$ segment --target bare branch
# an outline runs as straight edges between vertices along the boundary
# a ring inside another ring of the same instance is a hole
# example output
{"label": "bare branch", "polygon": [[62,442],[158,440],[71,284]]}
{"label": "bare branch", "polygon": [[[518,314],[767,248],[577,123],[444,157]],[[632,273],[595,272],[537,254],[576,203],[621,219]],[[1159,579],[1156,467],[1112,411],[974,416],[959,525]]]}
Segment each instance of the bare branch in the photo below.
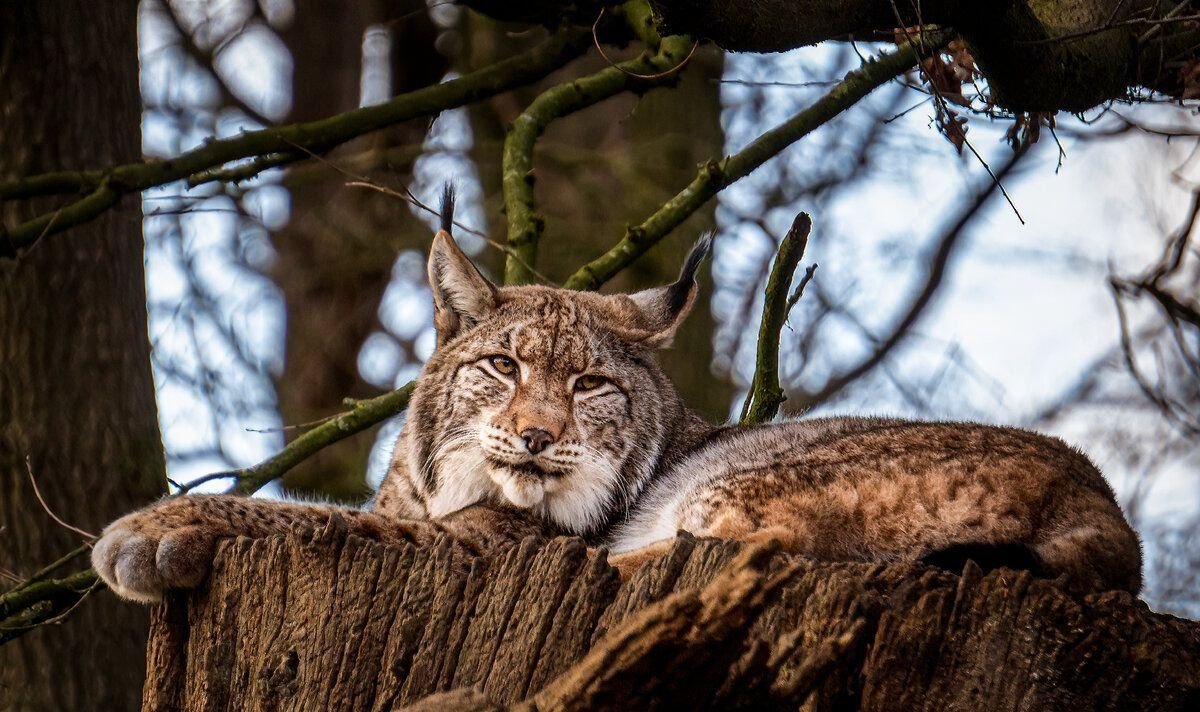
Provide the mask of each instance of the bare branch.
{"label": "bare branch", "polygon": [[[58,233],[93,219],[117,203],[122,196],[216,169],[238,160],[271,157],[271,167],[308,158],[309,152],[320,153],[364,134],[415,118],[432,115],[533,82],[558,68],[585,49],[590,36],[584,29],[571,28],[562,30],[529,51],[442,84],[430,86],[397,97],[386,103],[364,107],[320,120],[264,129],[209,143],[172,159],[154,160],[89,171],[72,171],[16,179],[0,183],[0,199],[20,198],[56,192],[92,190],[87,196],[6,230],[0,229],[0,257],[13,257],[45,235]],[[201,175],[192,185],[212,179],[212,173]]]}
{"label": "bare branch", "polygon": [[244,494],[252,493],[270,481],[281,476],[306,459],[325,447],[358,433],[406,410],[416,382],[410,382],[401,388],[371,399],[356,402],[352,409],[328,420],[299,436],[282,449],[279,453],[256,465],[231,471],[210,474],[189,482],[182,492],[189,491],[206,482],[223,479],[237,480],[230,492]]}
{"label": "bare branch", "polygon": [[[703,166],[691,183],[641,224],[628,229],[624,238],[604,254],[580,268],[564,285],[569,288],[583,290],[596,289],[636,260],[724,188],[745,177],[792,144],[826,123],[879,87],[916,65],[918,58],[917,46],[910,42],[891,53],[869,61],[854,71],[817,102],[761,136],[741,151],[719,161],[711,160]],[[925,35],[925,44],[930,47],[940,46],[948,36],[940,31]]]}
{"label": "bare branch", "polygon": [[848,386],[880,365],[894,349],[905,339],[931,302],[941,286],[947,266],[963,233],[978,212],[998,190],[1002,179],[1007,176],[1028,152],[1027,147],[1015,151],[1000,168],[990,175],[986,185],[977,191],[972,200],[964,206],[957,218],[950,224],[938,241],[922,285],[911,301],[905,313],[892,329],[889,335],[881,340],[870,354],[857,364],[843,372],[835,375],[814,392],[801,394],[795,397],[796,404],[793,408],[806,410],[828,401]]}

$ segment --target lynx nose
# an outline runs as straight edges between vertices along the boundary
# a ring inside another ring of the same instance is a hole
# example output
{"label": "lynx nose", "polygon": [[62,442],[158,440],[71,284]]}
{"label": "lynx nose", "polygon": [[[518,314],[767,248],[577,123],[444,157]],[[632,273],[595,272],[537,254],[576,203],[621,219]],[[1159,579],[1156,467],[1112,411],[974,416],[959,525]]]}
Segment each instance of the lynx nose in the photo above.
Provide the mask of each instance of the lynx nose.
{"label": "lynx nose", "polygon": [[525,444],[526,448],[530,453],[535,455],[540,453],[555,442],[555,438],[548,431],[538,428],[527,428],[521,432],[521,437]]}

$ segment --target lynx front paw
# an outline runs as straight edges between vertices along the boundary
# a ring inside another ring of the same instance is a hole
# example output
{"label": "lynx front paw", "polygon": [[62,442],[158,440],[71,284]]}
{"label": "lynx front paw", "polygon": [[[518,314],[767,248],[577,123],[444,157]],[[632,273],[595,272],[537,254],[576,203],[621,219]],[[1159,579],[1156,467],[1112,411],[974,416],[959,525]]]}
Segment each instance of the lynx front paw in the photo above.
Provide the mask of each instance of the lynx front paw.
{"label": "lynx front paw", "polygon": [[128,515],[110,524],[96,543],[92,552],[93,567],[113,591],[125,599],[147,603],[160,602],[165,591],[171,589],[193,588],[199,584],[208,573],[213,555],[215,538],[210,530],[202,526],[190,525],[179,526],[164,519],[156,508]]}

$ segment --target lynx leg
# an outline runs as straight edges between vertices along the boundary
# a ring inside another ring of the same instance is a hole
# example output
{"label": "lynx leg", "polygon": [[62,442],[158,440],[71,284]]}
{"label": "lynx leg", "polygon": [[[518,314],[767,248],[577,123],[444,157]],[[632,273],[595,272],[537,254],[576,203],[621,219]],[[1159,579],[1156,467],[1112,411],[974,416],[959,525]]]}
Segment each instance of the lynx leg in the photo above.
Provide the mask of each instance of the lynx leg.
{"label": "lynx leg", "polygon": [[[751,545],[773,540],[779,542],[783,551],[802,554],[808,553],[800,544],[794,531],[779,527],[771,527],[757,530],[749,527],[735,518],[722,517],[717,524],[695,534],[698,536],[712,537],[737,540]],[[649,561],[663,557],[671,551],[676,542],[676,537],[671,537],[654,542],[642,548],[616,554],[609,554],[608,563],[618,570],[622,582],[628,581],[635,571]]]}
{"label": "lynx leg", "polygon": [[324,526],[334,514],[344,518],[351,533],[379,541],[420,543],[433,540],[443,529],[436,523],[425,521],[392,520],[370,513],[354,510],[257,500],[243,497],[193,495],[170,498],[116,520],[106,528],[92,550],[92,565],[109,587],[121,597],[138,602],[156,602],[167,589],[196,587],[208,573],[217,540],[241,536],[260,538],[289,530],[296,525],[315,527]]}
{"label": "lynx leg", "polygon": [[770,541],[778,542],[781,550],[788,553],[813,556],[814,543],[805,524],[797,518],[790,527],[769,523],[755,522],[736,509],[732,509],[728,512],[724,513],[709,526],[697,533],[698,536],[707,536],[740,541],[750,544],[764,543]]}
{"label": "lynx leg", "polygon": [[674,547],[675,537],[658,541],[640,549],[608,555],[608,563],[618,570],[622,583],[628,581],[636,570],[649,561],[665,556]]}

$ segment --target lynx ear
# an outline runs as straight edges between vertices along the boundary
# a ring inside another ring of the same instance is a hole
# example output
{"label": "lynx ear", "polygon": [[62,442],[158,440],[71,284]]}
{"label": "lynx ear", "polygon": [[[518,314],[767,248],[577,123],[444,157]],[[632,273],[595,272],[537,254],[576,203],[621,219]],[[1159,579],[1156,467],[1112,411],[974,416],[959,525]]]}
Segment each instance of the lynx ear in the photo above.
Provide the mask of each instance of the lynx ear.
{"label": "lynx ear", "polygon": [[651,348],[665,348],[671,345],[676,332],[694,305],[698,292],[696,273],[711,249],[712,234],[705,234],[696,244],[688,254],[677,281],[668,285],[628,295],[641,312],[641,330],[648,333],[637,341]]}
{"label": "lynx ear", "polygon": [[453,220],[453,191],[448,187],[443,198],[442,215],[442,229],[437,232],[433,240],[428,261],[428,278],[433,294],[435,311],[434,318],[439,347],[451,339],[462,330],[469,327],[495,308],[498,302],[498,289],[485,278],[451,237],[450,231]]}

